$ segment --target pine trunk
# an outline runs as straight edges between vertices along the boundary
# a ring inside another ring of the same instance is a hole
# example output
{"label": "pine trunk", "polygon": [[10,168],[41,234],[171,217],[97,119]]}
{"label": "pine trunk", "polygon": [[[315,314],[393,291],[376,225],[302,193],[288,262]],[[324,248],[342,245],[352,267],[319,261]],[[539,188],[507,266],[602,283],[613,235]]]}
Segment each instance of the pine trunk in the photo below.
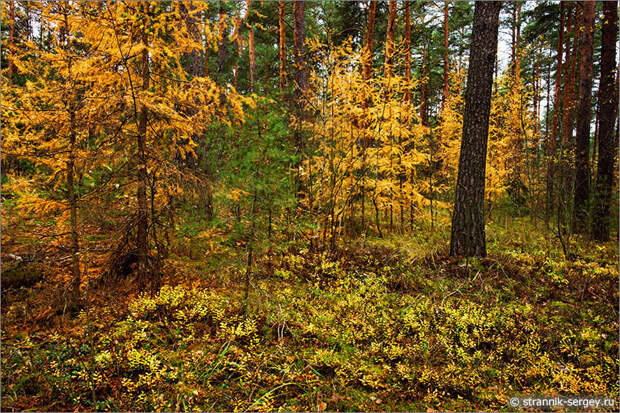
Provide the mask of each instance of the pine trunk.
{"label": "pine trunk", "polygon": [[617,154],[617,142],[614,136],[614,130],[617,114],[618,98],[614,75],[616,68],[616,42],[618,26],[618,1],[613,1],[603,2],[604,19],[602,29],[601,74],[599,90],[600,90],[600,102],[597,173],[594,197],[592,232],[593,238],[599,241],[608,241],[610,237],[610,215],[612,192],[615,167],[615,158]]}
{"label": "pine trunk", "polygon": [[578,51],[578,39],[577,32],[579,20],[577,10],[573,10],[571,14],[570,10],[567,28],[566,46],[564,66],[565,68],[562,110],[561,137],[559,152],[559,176],[557,180],[559,182],[557,203],[558,207],[559,221],[565,223],[568,221],[568,209],[570,201],[572,179],[570,179],[570,171],[568,154],[573,143],[573,134],[575,115],[575,84],[576,58]]}
{"label": "pine trunk", "polygon": [[491,2],[476,2],[475,7],[467,85],[465,96],[465,110],[463,120],[463,129],[456,192],[452,222],[450,252],[450,256],[486,256],[485,226],[484,217],[484,198],[486,159],[494,64],[497,52],[498,24],[501,2],[493,1]]}
{"label": "pine trunk", "polygon": [[394,42],[395,25],[396,17],[396,0],[390,0],[388,7],[388,21],[386,35],[385,63],[385,69],[387,77],[393,76],[393,64]]}
{"label": "pine trunk", "polygon": [[368,21],[366,33],[365,57],[364,62],[364,67],[363,76],[364,80],[369,80],[372,66],[372,46],[374,34],[374,27],[376,8],[376,1],[372,0],[370,2],[368,14]]}
{"label": "pine trunk", "polygon": [[580,233],[585,232],[587,227],[588,207],[590,192],[590,175],[589,156],[592,95],[593,59],[593,48],[595,5],[595,1],[584,1],[583,6],[583,21],[582,30],[579,94],[579,103],[577,119],[577,128],[575,158],[574,222],[573,231]]}
{"label": "pine trunk", "polygon": [[250,92],[252,93],[254,92],[255,78],[255,54],[254,33],[253,28],[250,28],[248,35],[248,44],[249,54],[250,68],[249,66],[250,72]]}
{"label": "pine trunk", "polygon": [[226,23],[226,14],[223,7],[221,0],[219,2],[219,20],[218,24],[219,28],[220,41],[218,49],[218,55],[217,59],[218,67],[216,75],[216,81],[219,81],[221,75],[223,71],[225,63],[228,58],[229,54],[227,44],[228,44],[226,35],[225,31]]}

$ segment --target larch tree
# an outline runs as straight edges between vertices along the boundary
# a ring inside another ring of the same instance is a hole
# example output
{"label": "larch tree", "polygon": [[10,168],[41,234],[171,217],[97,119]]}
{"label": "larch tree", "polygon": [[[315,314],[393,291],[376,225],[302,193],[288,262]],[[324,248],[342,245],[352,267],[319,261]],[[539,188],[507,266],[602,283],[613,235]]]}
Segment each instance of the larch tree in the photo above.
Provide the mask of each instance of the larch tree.
{"label": "larch tree", "polygon": [[590,173],[589,158],[590,136],[590,126],[592,110],[593,45],[594,37],[595,1],[584,1],[582,15],[583,21],[581,39],[581,51],[579,91],[579,103],[577,115],[577,126],[575,156],[574,212],[573,231],[581,233],[586,231],[590,193]]}
{"label": "larch tree", "polygon": [[[90,136],[89,131],[103,111],[114,113],[114,105],[109,105],[93,96],[89,89],[98,76],[90,69],[95,62],[92,49],[81,44],[77,35],[83,16],[82,8],[90,7],[64,2],[34,4],[51,27],[49,34],[50,45],[49,50],[39,50],[33,42],[22,42],[18,49],[11,49],[14,67],[29,80],[23,85],[10,85],[4,89],[2,106],[3,122],[3,155],[17,155],[30,162],[37,167],[37,178],[24,185],[18,185],[21,194],[19,208],[27,215],[41,219],[54,219],[63,230],[61,234],[52,236],[59,249],[70,252],[70,281],[64,295],[66,308],[74,308],[80,303],[81,265],[81,225],[79,216],[82,205],[81,195],[85,192],[83,178],[94,165],[96,157],[87,148],[98,148],[98,142]],[[48,194],[48,199],[40,198],[42,194]]]}
{"label": "larch tree", "polygon": [[596,240],[606,242],[610,237],[610,213],[615,164],[618,147],[617,139],[614,135],[614,128],[617,118],[618,97],[615,83],[616,59],[616,43],[618,27],[618,1],[608,1],[603,3],[602,45],[601,56],[601,74],[599,90],[600,107],[599,118],[598,157],[596,182],[594,192],[594,200],[592,218],[592,237]]}
{"label": "larch tree", "polygon": [[[151,279],[148,274],[158,274],[157,265],[152,266],[154,252],[156,264],[162,248],[159,233],[164,229],[163,210],[170,198],[184,192],[185,196],[199,197],[195,176],[191,188],[181,189],[186,175],[179,169],[180,163],[177,159],[196,158],[194,138],[200,136],[213,119],[227,120],[230,112],[242,120],[242,101],[234,91],[218,87],[212,79],[188,74],[189,66],[183,64],[182,58],[202,50],[203,46],[185,26],[187,16],[174,5],[156,2],[124,3],[103,3],[102,18],[93,18],[84,22],[84,41],[97,46],[97,55],[112,57],[99,59],[97,90],[106,95],[108,104],[120,104],[126,112],[120,120],[110,124],[107,128],[117,128],[122,132],[116,138],[118,158],[126,157],[130,176],[135,177],[125,188],[127,199],[136,204],[122,206],[134,211],[132,223],[126,225],[135,234],[124,250],[135,257],[139,277],[157,283],[157,277]],[[193,2],[188,8],[195,17],[208,8],[207,3]],[[209,26],[204,28],[207,39],[213,39],[213,29]]]}
{"label": "larch tree", "polygon": [[484,213],[484,200],[486,157],[493,78],[493,71],[497,50],[499,15],[501,4],[498,0],[488,2],[476,2],[475,6],[467,84],[465,95],[465,110],[463,120],[463,129],[456,190],[452,221],[450,251],[450,256],[486,256],[486,247]]}

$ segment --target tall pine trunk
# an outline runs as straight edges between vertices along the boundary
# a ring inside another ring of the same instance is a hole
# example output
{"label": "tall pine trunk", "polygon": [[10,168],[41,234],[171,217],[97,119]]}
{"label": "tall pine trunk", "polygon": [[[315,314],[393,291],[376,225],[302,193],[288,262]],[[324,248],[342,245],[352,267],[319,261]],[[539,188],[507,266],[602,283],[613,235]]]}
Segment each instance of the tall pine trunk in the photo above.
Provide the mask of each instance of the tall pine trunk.
{"label": "tall pine trunk", "polygon": [[590,195],[590,171],[589,160],[590,130],[592,98],[593,56],[593,48],[595,5],[595,1],[584,1],[583,6],[583,19],[582,30],[579,94],[579,104],[577,118],[577,127],[575,157],[574,214],[573,228],[575,232],[582,233],[586,231],[588,214],[588,206]]}
{"label": "tall pine trunk", "polygon": [[602,28],[601,73],[599,92],[600,106],[599,115],[598,155],[597,174],[594,195],[592,234],[593,238],[599,241],[608,241],[610,237],[610,211],[614,174],[614,165],[619,145],[614,136],[614,127],[616,122],[618,99],[614,76],[616,68],[616,42],[618,26],[618,1],[608,1],[603,3],[604,18]]}
{"label": "tall pine trunk", "polygon": [[570,196],[572,192],[572,179],[570,179],[570,160],[568,155],[573,143],[573,134],[575,119],[575,83],[576,65],[578,50],[578,39],[579,15],[577,5],[574,5],[572,12],[570,10],[567,28],[566,45],[564,66],[565,68],[562,110],[561,139],[559,151],[559,176],[557,180],[559,183],[557,203],[559,218],[557,221],[567,225],[569,218],[569,207],[572,200]]}
{"label": "tall pine trunk", "polygon": [[498,25],[501,2],[497,1],[476,2],[475,6],[467,84],[465,95],[465,110],[463,118],[463,129],[456,192],[452,222],[450,252],[450,256],[486,256],[485,224],[484,219],[484,201],[486,158],[493,77],[493,68],[497,51]]}
{"label": "tall pine trunk", "polygon": [[250,92],[254,94],[255,88],[255,52],[254,33],[253,28],[250,28],[248,35],[248,40],[249,58],[250,64],[249,68],[250,72]]}

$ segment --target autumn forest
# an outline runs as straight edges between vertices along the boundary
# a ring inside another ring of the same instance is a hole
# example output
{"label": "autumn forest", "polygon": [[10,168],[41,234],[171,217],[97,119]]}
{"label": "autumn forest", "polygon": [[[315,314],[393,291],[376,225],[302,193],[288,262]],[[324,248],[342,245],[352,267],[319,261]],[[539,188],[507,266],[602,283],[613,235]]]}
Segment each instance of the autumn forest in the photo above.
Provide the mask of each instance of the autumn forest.
{"label": "autumn forest", "polygon": [[535,395],[608,397],[618,408],[618,108],[618,1],[225,1],[46,1],[9,0],[1,2],[1,411],[521,411],[523,398]]}

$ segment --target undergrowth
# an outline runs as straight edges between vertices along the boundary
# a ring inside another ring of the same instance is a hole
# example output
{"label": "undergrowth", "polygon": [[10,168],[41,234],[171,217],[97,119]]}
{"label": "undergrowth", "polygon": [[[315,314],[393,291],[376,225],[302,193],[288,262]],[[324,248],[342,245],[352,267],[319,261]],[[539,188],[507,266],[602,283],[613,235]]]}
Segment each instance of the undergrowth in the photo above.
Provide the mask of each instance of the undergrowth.
{"label": "undergrowth", "polygon": [[241,271],[232,265],[210,265],[198,253],[195,260],[169,261],[165,286],[153,293],[128,293],[125,298],[87,307],[75,317],[61,316],[54,322],[41,323],[19,303],[37,293],[36,287],[5,293],[2,310],[2,355],[3,409],[158,410],[246,411],[301,410],[510,410],[507,399],[518,394],[588,394],[615,397],[618,393],[618,291],[617,250],[612,244],[594,246],[576,238],[571,246],[576,258],[567,261],[555,240],[527,220],[489,224],[489,258],[464,260],[446,257],[447,228],[440,227],[431,235],[426,231],[380,239],[365,239],[340,248],[338,254],[309,252],[302,244],[283,253],[272,253],[259,259],[246,304]]}

